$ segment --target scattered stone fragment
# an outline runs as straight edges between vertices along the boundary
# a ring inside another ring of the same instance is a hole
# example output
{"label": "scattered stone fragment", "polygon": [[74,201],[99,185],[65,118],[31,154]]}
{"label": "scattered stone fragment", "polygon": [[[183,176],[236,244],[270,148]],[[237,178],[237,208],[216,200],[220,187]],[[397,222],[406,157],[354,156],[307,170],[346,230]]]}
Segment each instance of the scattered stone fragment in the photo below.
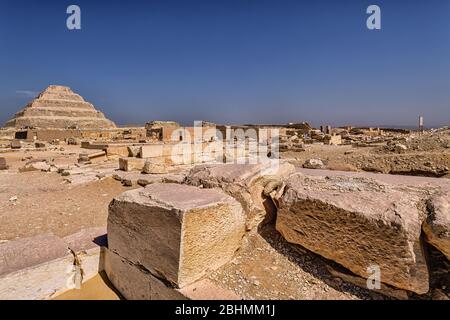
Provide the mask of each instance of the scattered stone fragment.
{"label": "scattered stone fragment", "polygon": [[303,165],[304,168],[313,169],[320,169],[324,168],[324,163],[319,159],[307,159]]}

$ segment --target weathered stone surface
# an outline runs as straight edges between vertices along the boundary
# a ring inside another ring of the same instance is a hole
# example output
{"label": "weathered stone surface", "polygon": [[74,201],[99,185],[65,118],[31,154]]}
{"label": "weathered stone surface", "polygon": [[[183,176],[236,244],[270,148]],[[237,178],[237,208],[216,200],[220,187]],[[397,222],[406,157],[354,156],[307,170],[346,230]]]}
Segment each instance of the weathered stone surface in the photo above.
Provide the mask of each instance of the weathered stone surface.
{"label": "weathered stone surface", "polygon": [[13,140],[12,142],[11,140],[11,145],[10,145],[12,149],[18,149],[22,148],[22,142],[19,140]]}
{"label": "weathered stone surface", "polygon": [[[351,273],[346,270],[341,270],[344,268],[335,268],[328,265],[326,267],[330,274],[346,282],[354,284],[360,287],[365,289],[369,289],[367,285],[367,279],[358,276]],[[409,298],[407,292],[404,290],[395,288],[382,283],[380,283],[380,289],[374,288],[370,289],[377,293],[381,293],[381,294],[401,300],[406,300]]]}
{"label": "weathered stone surface", "polygon": [[169,146],[166,147],[162,144],[153,144],[151,145],[146,145],[141,147],[140,152],[140,157],[143,158],[152,158],[157,157],[168,156],[172,155],[166,150],[169,150]]}
{"label": "weathered stone surface", "polygon": [[169,172],[169,167],[163,163],[158,163],[153,161],[147,160],[144,165],[142,172],[142,173],[149,174],[164,174]]}
{"label": "weathered stone surface", "polygon": [[51,85],[34,99],[5,124],[5,127],[26,128],[24,127],[45,128],[93,129],[102,128],[114,128],[115,124],[106,118],[101,112],[97,111],[91,103],[85,102],[81,96],[74,93],[69,87]]}
{"label": "weathered stone surface", "polygon": [[119,158],[119,169],[125,171],[134,171],[132,170],[142,171],[143,168],[145,163],[145,159],[130,157],[126,158]]}
{"label": "weathered stone surface", "polygon": [[128,147],[126,146],[112,146],[110,145],[106,150],[107,155],[110,156],[116,155],[117,156],[124,157],[128,157],[129,155]]}
{"label": "weathered stone surface", "polygon": [[366,278],[372,274],[367,269],[375,264],[381,269],[381,282],[421,294],[428,292],[429,277],[421,240],[421,225],[425,217],[424,201],[419,193],[403,189],[399,186],[386,185],[371,179],[340,177],[308,177],[298,174],[289,178],[284,193],[278,201],[278,210],[276,228],[287,241],[301,245],[312,251],[337,262],[354,273]]}
{"label": "weathered stone surface", "polygon": [[186,178],[186,183],[191,185],[200,186],[207,188],[220,188],[240,202],[246,214],[246,226],[247,230],[256,230],[257,226],[263,221],[266,216],[267,212],[274,209],[271,205],[271,200],[267,198],[271,192],[283,191],[284,185],[284,180],[295,171],[295,167],[287,163],[281,163],[278,167],[272,163],[265,163],[263,164],[226,164],[200,165],[193,168]]}
{"label": "weathered stone surface", "polygon": [[104,255],[104,269],[109,279],[114,286],[126,300],[185,300],[186,298],[172,287],[166,284],[152,274],[141,265],[132,262],[105,248]]}
{"label": "weathered stone surface", "polygon": [[429,215],[423,226],[427,241],[439,250],[450,260],[450,193],[448,190],[432,197],[428,202]]}
{"label": "weathered stone surface", "polygon": [[307,159],[303,165],[304,168],[315,169],[320,169],[324,168],[324,164],[321,159]]}
{"label": "weathered stone surface", "polygon": [[141,147],[139,146],[129,146],[127,147],[128,153],[128,157],[138,157],[140,154]]}
{"label": "weathered stone surface", "polygon": [[67,290],[68,279],[69,277],[68,268],[72,266],[74,261],[72,255],[63,240],[53,235],[49,234],[7,242],[0,245],[0,299],[26,299],[46,299],[50,297],[55,293]]}
{"label": "weathered stone surface", "polygon": [[107,249],[105,249],[104,255],[105,267],[105,271],[109,279],[125,299],[132,300],[232,300],[241,300],[234,292],[218,287],[207,279],[196,282],[181,289],[173,288],[166,280],[157,278],[147,270],[123,258]]}
{"label": "weathered stone surface", "polygon": [[46,146],[47,145],[43,142],[35,142],[35,148],[45,148]]}
{"label": "weathered stone surface", "polygon": [[163,278],[174,285],[182,287],[197,280],[210,271],[216,269],[230,260],[240,244],[244,231],[245,216],[239,203],[227,195],[217,190],[207,189],[202,189],[192,186],[173,184],[157,184],[148,185],[144,188],[126,192],[114,199],[110,204],[108,220],[108,237],[109,249],[131,262],[140,265],[158,278]]}
{"label": "weathered stone surface", "polygon": [[0,157],[0,170],[6,170],[8,167],[6,161],[7,160],[3,157]]}
{"label": "weathered stone surface", "polygon": [[36,171],[40,171],[49,172],[51,168],[51,165],[47,164],[45,161],[33,160],[32,160],[19,169],[20,172]]}
{"label": "weathered stone surface", "polygon": [[105,227],[94,227],[90,228],[84,229],[76,233],[63,238],[65,242],[75,256],[77,265],[81,268],[81,280],[83,283],[92,278],[103,268],[101,261],[102,247],[107,246],[106,229]]}
{"label": "weathered stone surface", "polygon": [[136,184],[143,186],[154,183],[182,183],[187,175],[183,172],[164,174],[153,174],[151,175],[138,172],[132,172],[116,171],[112,176],[115,180],[123,182],[125,180],[130,180],[134,186]]}

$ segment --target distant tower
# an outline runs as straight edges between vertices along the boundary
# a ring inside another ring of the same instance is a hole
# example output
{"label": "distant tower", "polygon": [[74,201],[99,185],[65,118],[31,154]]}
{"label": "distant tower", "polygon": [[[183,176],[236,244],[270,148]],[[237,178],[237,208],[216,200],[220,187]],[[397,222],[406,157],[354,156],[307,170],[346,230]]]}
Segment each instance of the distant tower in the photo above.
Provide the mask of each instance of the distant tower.
{"label": "distant tower", "polygon": [[424,119],[422,115],[420,115],[419,118],[419,132],[422,133],[424,132]]}

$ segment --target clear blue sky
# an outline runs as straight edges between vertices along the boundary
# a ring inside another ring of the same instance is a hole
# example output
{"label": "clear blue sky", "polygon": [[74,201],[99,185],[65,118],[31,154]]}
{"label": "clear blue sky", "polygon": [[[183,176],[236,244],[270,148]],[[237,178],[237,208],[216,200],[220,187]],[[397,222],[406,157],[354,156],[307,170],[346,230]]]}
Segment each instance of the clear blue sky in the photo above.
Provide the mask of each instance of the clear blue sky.
{"label": "clear blue sky", "polygon": [[[188,124],[195,120],[208,120],[220,123],[278,123],[309,121],[314,124],[401,125],[415,125],[419,114],[423,114],[427,126],[450,125],[450,0],[413,1],[395,0],[284,1],[280,0],[136,1],[65,0],[45,1],[0,0],[0,124],[4,122],[25,105],[33,93],[40,91],[50,84],[68,85],[119,124],[142,123],[152,119],[173,120]],[[371,4],[380,5],[382,12],[382,31],[371,31],[366,28],[366,7]],[[66,27],[66,7],[71,4],[80,5],[82,14],[82,31],[69,31]]]}

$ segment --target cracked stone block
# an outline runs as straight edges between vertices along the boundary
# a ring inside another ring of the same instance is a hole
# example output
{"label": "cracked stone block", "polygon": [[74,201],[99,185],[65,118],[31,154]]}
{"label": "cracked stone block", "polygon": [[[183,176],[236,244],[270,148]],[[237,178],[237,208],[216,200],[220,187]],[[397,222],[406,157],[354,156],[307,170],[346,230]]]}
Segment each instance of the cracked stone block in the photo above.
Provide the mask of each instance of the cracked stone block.
{"label": "cracked stone block", "polygon": [[0,245],[0,300],[34,300],[47,299],[56,294],[60,293],[69,289],[67,285],[71,275],[69,271],[74,263],[74,257],[70,252],[65,242],[60,238],[52,234],[48,234],[6,242]]}
{"label": "cracked stone block", "polygon": [[301,175],[294,175],[287,180],[284,194],[279,198],[276,228],[288,242],[298,244],[326,258],[334,261],[356,274],[364,278],[371,276],[371,266],[378,266],[381,272],[381,282],[402,289],[422,294],[427,293],[429,289],[429,276],[421,234],[421,226],[426,216],[425,209],[425,200],[420,193],[405,187],[389,185],[366,178],[334,177],[309,177]]}
{"label": "cracked stone block", "polygon": [[239,203],[229,196],[218,190],[200,188],[192,186],[169,183],[158,183],[148,185],[144,188],[128,191],[117,197],[110,203],[108,221],[108,241],[110,250],[152,274],[158,278],[165,279],[175,286],[182,287],[197,280],[209,272],[218,268],[229,261],[239,247],[244,233],[245,216]]}
{"label": "cracked stone block", "polygon": [[429,215],[423,226],[423,229],[426,236],[426,240],[440,251],[450,260],[450,191],[443,191],[443,192],[432,197],[428,202]]}
{"label": "cracked stone block", "polygon": [[294,166],[287,163],[283,163],[265,162],[267,163],[249,164],[216,164],[198,165],[191,170],[186,178],[186,183],[195,186],[201,186],[207,188],[220,188],[237,200],[242,206],[246,214],[246,230],[256,230],[258,226],[265,218],[268,213],[275,215],[274,209],[271,201],[268,196],[274,190],[282,191],[284,187],[284,181],[287,177],[295,172]]}
{"label": "cracked stone block", "polygon": [[144,269],[122,257],[107,249],[104,250],[104,269],[109,279],[114,286],[126,300],[185,300],[186,298],[172,287],[168,286],[163,282]]}
{"label": "cracked stone block", "polygon": [[74,234],[68,236],[63,239],[67,245],[76,257],[78,263],[82,271],[82,281],[83,283],[94,277],[100,271],[104,268],[101,264],[101,256],[103,248],[107,246],[106,227],[94,227],[90,228],[84,229]]}

